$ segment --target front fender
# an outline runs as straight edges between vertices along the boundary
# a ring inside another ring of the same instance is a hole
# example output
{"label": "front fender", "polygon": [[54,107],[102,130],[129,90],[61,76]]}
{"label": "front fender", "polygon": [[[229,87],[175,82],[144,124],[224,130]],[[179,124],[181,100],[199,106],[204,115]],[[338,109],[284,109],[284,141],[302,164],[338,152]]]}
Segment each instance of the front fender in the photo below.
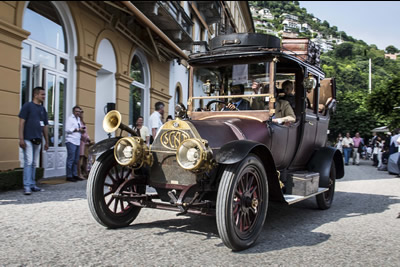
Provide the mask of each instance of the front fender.
{"label": "front fender", "polygon": [[276,201],[285,201],[283,195],[282,191],[280,187],[279,178],[271,151],[264,144],[253,141],[245,140],[237,140],[229,142],[222,146],[216,155],[215,160],[220,164],[231,165],[239,162],[243,160],[249,153],[253,153],[257,155],[261,160],[263,164],[267,174],[270,199]]}
{"label": "front fender", "polygon": [[115,137],[111,138],[105,139],[97,143],[89,148],[89,154],[94,155],[100,154],[108,150],[113,147],[118,140],[122,138],[123,137]]}
{"label": "front fender", "polygon": [[319,186],[324,187],[329,187],[329,179],[330,169],[332,161],[334,162],[336,169],[336,179],[341,179],[344,175],[344,171],[343,158],[341,152],[335,148],[331,147],[323,147],[322,149],[316,150],[311,159],[307,165],[307,170],[317,172],[320,174],[320,179]]}

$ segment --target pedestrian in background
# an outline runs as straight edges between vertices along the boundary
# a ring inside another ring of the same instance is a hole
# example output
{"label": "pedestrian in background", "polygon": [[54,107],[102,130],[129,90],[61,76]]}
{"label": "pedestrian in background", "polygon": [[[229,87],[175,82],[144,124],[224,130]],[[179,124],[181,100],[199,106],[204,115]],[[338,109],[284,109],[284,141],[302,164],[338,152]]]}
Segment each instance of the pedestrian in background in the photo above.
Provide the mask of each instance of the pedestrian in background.
{"label": "pedestrian in background", "polygon": [[44,190],[36,186],[36,168],[38,165],[40,154],[40,149],[43,136],[44,136],[45,140],[44,150],[48,151],[48,145],[49,141],[48,134],[48,117],[47,112],[43,105],[45,98],[45,90],[41,87],[35,87],[33,90],[33,100],[24,104],[21,109],[19,115],[19,146],[23,149],[24,159],[23,184],[24,188],[24,195],[30,195],[32,191],[34,192],[40,192]]}
{"label": "pedestrian in background", "polygon": [[358,132],[357,132],[355,136],[356,137],[353,137],[353,157],[353,165],[359,165],[360,159],[360,155],[362,152],[362,148],[364,145],[364,143]]}
{"label": "pedestrian in background", "polygon": [[144,120],[143,116],[139,116],[137,120],[136,121],[136,125],[133,129],[142,140],[148,145],[150,144],[150,136],[149,129],[145,126],[143,125],[144,121]]}
{"label": "pedestrian in background", "polygon": [[378,160],[377,155],[378,157],[378,151],[376,143],[377,139],[377,133],[375,132],[373,132],[373,136],[371,140],[371,145],[373,152],[373,166],[378,166]]}
{"label": "pedestrian in background", "polygon": [[156,103],[155,104],[155,111],[151,114],[150,119],[151,137],[151,139],[150,144],[153,141],[157,133],[163,124],[162,119],[162,118],[164,114],[164,106],[165,106],[163,102],[158,102]]}
{"label": "pedestrian in background", "polygon": [[74,106],[72,110],[73,113],[69,116],[66,122],[66,143],[67,151],[66,174],[67,172],[66,180],[68,181],[75,182],[83,179],[78,176],[78,170],[77,172],[79,162],[80,152],[81,134],[85,132],[85,128],[82,128],[80,117],[81,108],[78,106]]}
{"label": "pedestrian in background", "polygon": [[168,115],[166,119],[166,122],[173,120],[172,115]]}
{"label": "pedestrian in background", "polygon": [[353,145],[354,147],[354,142],[352,138],[350,137],[350,133],[348,132],[347,131],[345,139],[344,137],[342,143],[345,159],[345,165],[347,165],[349,164],[349,160],[352,149]]}
{"label": "pedestrian in background", "polygon": [[342,154],[343,152],[343,146],[342,141],[343,143],[343,138],[341,133],[339,133],[337,138],[336,141],[336,149],[338,149]]}
{"label": "pedestrian in background", "polygon": [[88,150],[91,143],[90,137],[89,137],[86,125],[84,121],[84,112],[82,109],[80,113],[79,112],[79,116],[81,123],[81,127],[84,131],[81,134],[80,145],[80,149],[79,147],[80,152],[78,168],[78,175],[76,175],[80,178],[82,178],[83,173],[83,177],[87,178],[88,176]]}

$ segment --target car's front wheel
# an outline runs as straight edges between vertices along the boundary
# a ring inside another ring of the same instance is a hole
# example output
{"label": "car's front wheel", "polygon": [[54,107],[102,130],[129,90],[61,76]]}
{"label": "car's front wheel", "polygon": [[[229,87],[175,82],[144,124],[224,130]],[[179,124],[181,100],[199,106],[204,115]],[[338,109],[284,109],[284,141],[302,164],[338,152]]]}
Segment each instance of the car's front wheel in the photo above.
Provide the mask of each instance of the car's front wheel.
{"label": "car's front wheel", "polygon": [[[90,172],[87,185],[87,197],[90,211],[97,222],[109,228],[118,228],[128,226],[137,216],[141,208],[133,205],[125,200],[117,198],[113,195],[123,182],[130,178],[132,172],[131,168],[120,166],[116,161],[112,150],[111,150],[104,153],[94,164]],[[124,192],[129,192],[133,194],[141,193],[145,193],[145,186],[130,185],[123,189]]]}
{"label": "car's front wheel", "polygon": [[268,189],[267,176],[263,165],[260,160],[256,155],[250,154],[242,161],[233,165],[224,165],[218,191],[216,213],[217,226],[220,237],[225,245],[235,251],[246,249],[253,245],[257,239],[263,227],[267,212],[268,204]]}

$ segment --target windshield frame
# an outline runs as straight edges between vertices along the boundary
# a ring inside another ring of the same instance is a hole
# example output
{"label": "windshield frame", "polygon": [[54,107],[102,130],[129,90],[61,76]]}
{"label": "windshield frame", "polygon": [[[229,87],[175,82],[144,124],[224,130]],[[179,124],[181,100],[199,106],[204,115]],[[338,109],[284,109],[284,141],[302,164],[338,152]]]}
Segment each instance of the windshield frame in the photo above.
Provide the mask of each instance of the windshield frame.
{"label": "windshield frame", "polygon": [[[276,64],[278,60],[276,56],[273,58],[269,57],[259,58],[256,60],[253,58],[249,60],[242,60],[245,62],[240,62],[240,64],[252,64],[262,62],[269,62],[270,65],[269,70],[269,83],[268,92],[261,94],[256,94],[234,95],[237,97],[249,98],[252,97],[269,97],[268,112],[271,117],[275,114],[274,104],[276,100],[275,95],[276,95],[275,88],[275,82]],[[188,115],[198,112],[193,110],[195,105],[194,104],[194,100],[209,99],[216,99],[214,100],[232,98],[232,95],[223,95],[201,96],[194,96],[194,73],[196,68],[204,68],[212,64],[202,64],[199,66],[190,66],[189,71],[189,85],[188,108]],[[218,61],[218,66],[223,66],[234,65],[238,63],[237,60],[233,60],[228,60]],[[222,112],[220,111],[212,111],[215,112]]]}

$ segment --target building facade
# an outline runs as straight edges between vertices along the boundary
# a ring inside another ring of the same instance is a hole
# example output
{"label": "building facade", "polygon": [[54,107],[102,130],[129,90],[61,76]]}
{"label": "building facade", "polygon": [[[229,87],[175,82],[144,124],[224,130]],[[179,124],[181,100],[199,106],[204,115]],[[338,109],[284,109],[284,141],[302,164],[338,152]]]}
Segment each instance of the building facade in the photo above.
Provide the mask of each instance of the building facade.
{"label": "building facade", "polygon": [[[149,1],[149,6],[142,5],[144,1],[119,2],[99,1],[1,1],[0,6],[0,76],[3,82],[0,86],[0,116],[2,123],[0,134],[0,170],[13,169],[22,166],[22,154],[18,146],[18,113],[23,104],[32,99],[32,89],[36,86],[43,86],[46,91],[46,100],[44,104],[49,116],[49,127],[50,147],[48,151],[41,154],[40,164],[45,170],[45,177],[65,176],[66,151],[64,127],[66,118],[71,115],[73,106],[78,105],[85,111],[85,120],[90,137],[97,142],[108,137],[102,128],[102,121],[106,111],[114,107],[121,112],[124,124],[133,125],[138,116],[143,115],[146,124],[157,100],[166,103],[166,111],[171,114],[176,102],[185,102],[187,98],[187,65],[185,61],[194,41],[205,41],[222,32],[255,32],[247,2],[235,1],[211,1],[211,7],[209,1]],[[219,10],[221,15],[216,19],[215,14]],[[167,17],[166,26],[163,20]]]}

